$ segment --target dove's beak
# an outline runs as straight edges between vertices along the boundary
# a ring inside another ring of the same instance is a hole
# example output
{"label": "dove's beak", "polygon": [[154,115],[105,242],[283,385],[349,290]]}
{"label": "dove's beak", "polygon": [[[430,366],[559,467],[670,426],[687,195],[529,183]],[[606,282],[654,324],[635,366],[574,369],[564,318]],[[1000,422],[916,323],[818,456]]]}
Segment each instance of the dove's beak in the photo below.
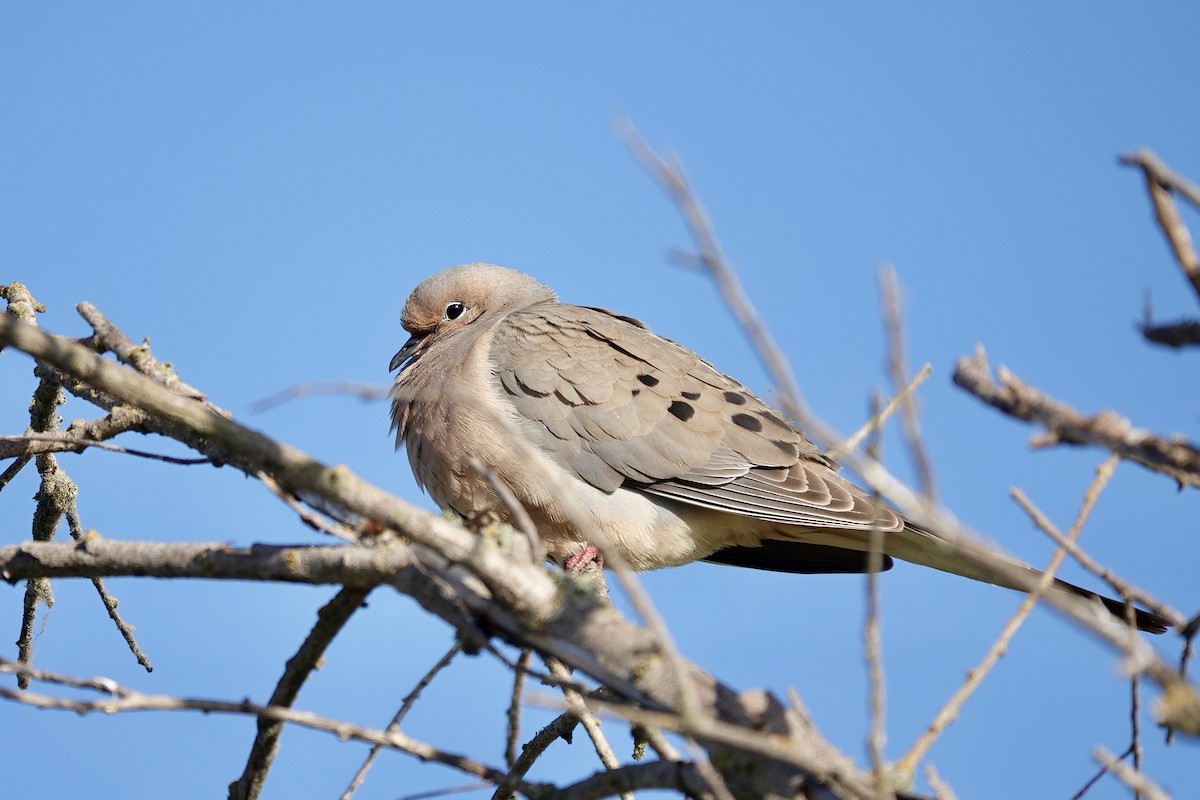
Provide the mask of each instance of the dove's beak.
{"label": "dove's beak", "polygon": [[414,333],[407,341],[397,353],[393,357],[389,365],[389,371],[394,371],[398,369],[402,369],[412,359],[417,355],[425,341],[427,334],[423,333]]}

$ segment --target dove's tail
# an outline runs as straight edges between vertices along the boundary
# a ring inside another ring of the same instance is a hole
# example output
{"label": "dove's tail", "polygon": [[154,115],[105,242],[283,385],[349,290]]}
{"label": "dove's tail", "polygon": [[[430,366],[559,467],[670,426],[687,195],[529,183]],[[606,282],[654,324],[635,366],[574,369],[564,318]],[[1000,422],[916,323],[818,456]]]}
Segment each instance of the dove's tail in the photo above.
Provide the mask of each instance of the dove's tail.
{"label": "dove's tail", "polygon": [[[907,521],[903,531],[886,533],[884,537],[884,552],[895,558],[984,582],[1023,592],[1024,588],[997,571],[983,568],[964,558],[940,537]],[[1100,601],[1113,616],[1121,620],[1126,619],[1126,604],[1056,578],[1053,585],[1057,590]],[[1158,634],[1166,631],[1171,623],[1165,617],[1134,607],[1135,623],[1140,630]],[[996,554],[1012,567],[1023,570],[1032,576],[1041,576],[1041,572],[1018,560]]]}

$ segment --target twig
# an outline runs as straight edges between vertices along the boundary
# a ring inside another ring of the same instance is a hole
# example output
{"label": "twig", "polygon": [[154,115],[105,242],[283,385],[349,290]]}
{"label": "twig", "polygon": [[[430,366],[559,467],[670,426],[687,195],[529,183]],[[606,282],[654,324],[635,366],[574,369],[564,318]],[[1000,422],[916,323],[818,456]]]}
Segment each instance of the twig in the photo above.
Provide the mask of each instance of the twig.
{"label": "twig", "polygon": [[[789,362],[750,300],[724,254],[707,213],[691,186],[681,166],[661,156],[653,150],[628,119],[623,118],[617,122],[617,132],[634,158],[649,176],[665,190],[680,211],[695,243],[697,260],[716,284],[727,306],[745,332],[780,393],[784,410],[826,445],[831,445],[839,439],[818,423],[807,408]],[[639,608],[639,612],[664,645],[668,662],[678,676],[681,689],[679,708],[686,718],[697,705],[689,690],[690,682],[677,665],[682,662],[667,631],[656,613],[649,617]],[[630,596],[637,607],[640,592]],[[618,578],[623,578],[623,570],[617,569]]]}
{"label": "twig", "polygon": [[29,433],[18,436],[0,436],[0,444],[27,445],[45,444],[45,447],[30,446],[22,448],[0,448],[0,458],[12,457],[23,450],[22,456],[46,454],[57,452],[81,452],[86,449],[92,448],[175,464],[184,465],[206,464],[212,462],[207,458],[181,458],[124,447],[105,442],[70,435],[64,432],[55,433]]}
{"label": "twig", "polygon": [[926,780],[932,790],[934,791],[936,800],[957,800],[957,797],[950,786],[941,777],[931,762],[925,765],[925,774]]}
{"label": "twig", "polygon": [[621,118],[616,123],[617,133],[633,157],[648,175],[666,191],[681,213],[697,248],[696,258],[717,285],[728,307],[744,330],[779,391],[783,394],[797,419],[806,422],[810,417],[794,374],[784,353],[755,309],[725,257],[706,210],[692,189],[681,166],[655,152],[627,118]]}
{"label": "twig", "polygon": [[932,365],[927,362],[916,374],[902,390],[890,399],[877,414],[873,416],[849,437],[830,448],[825,454],[834,461],[842,460],[844,454],[854,451],[866,437],[882,427],[883,423],[894,414],[932,373]]}
{"label": "twig", "polygon": [[[403,699],[400,707],[389,723],[386,731],[391,732],[398,731],[401,723],[423,691],[432,681],[462,650],[461,642],[456,641],[450,648],[422,677],[410,692]],[[350,800],[356,790],[362,785],[366,775],[381,751],[383,745],[375,744],[342,794],[340,800]]]}
{"label": "twig", "polygon": [[386,387],[349,381],[338,381],[334,382],[317,382],[297,384],[254,402],[250,407],[252,413],[260,413],[282,405],[298,398],[321,395],[346,395],[355,396],[364,401],[373,401],[387,398],[390,390]]}
{"label": "twig", "polygon": [[284,490],[274,478],[267,474],[261,472],[256,476],[269,492],[295,512],[302,522],[314,530],[328,534],[349,543],[356,544],[361,542],[360,537],[355,530],[341,521],[332,519],[306,507],[296,500],[294,496]]}
{"label": "twig", "polygon": [[0,474],[0,491],[33,459],[29,456],[20,456]]}
{"label": "twig", "polygon": [[[374,729],[286,707],[258,705],[247,700],[238,702],[213,699],[190,698],[145,694],[120,685],[109,679],[79,680],[0,659],[0,672],[24,674],[34,680],[94,690],[109,696],[90,701],[26,692],[19,692],[0,687],[0,698],[36,708],[67,710],[80,714],[99,713],[110,714],[134,711],[195,711],[255,716],[264,720],[286,722],[335,734],[340,740],[352,740],[381,745],[408,753],[423,760],[434,761],[496,784],[506,777],[503,772],[469,757],[439,749],[428,743],[413,739],[400,732]],[[519,789],[532,797],[544,797],[550,787],[522,782]]]}
{"label": "twig", "polygon": [[1148,800],[1170,800],[1169,796],[1148,777],[1143,773],[1127,765],[1102,746],[1097,746],[1093,751],[1093,757],[1127,786],[1144,797]]}
{"label": "twig", "polygon": [[998,384],[990,379],[986,352],[980,346],[973,357],[959,359],[953,378],[954,383],[1000,411],[1016,418],[1043,424],[1047,433],[1036,442],[1040,445],[1064,443],[1097,445],[1150,469],[1170,476],[1181,484],[1200,487],[1200,449],[1180,437],[1166,438],[1132,426],[1129,421],[1108,410],[1089,418],[1063,403],[1052,399],[1024,383],[1003,367],[996,368]]}
{"label": "twig", "polygon": [[[873,528],[869,533],[869,545],[865,580],[866,590],[866,615],[863,632],[865,653],[868,669],[870,717],[867,746],[876,785],[876,796],[881,800],[889,800],[895,796],[888,778],[884,749],[886,741],[886,684],[883,665],[881,608],[878,584],[878,573],[883,569],[883,531]],[[880,430],[877,426],[867,452],[872,459],[879,460]],[[871,419],[879,418],[880,398],[875,394],[872,403]]]}
{"label": "twig", "polygon": [[504,781],[498,784],[496,791],[492,794],[492,800],[508,800],[521,780],[540,756],[553,742],[561,738],[568,743],[572,742],[574,730],[580,722],[579,718],[570,713],[563,713],[543,728],[528,742],[522,747],[522,751],[510,766]]}
{"label": "twig", "polygon": [[[73,501],[75,488],[65,474],[59,472],[53,455],[45,454],[37,457],[35,461],[40,477],[32,523],[32,540],[47,541],[52,539],[64,511]],[[39,602],[51,608],[54,602],[52,586],[48,578],[36,577],[26,581],[18,639],[18,660],[31,663],[33,654],[34,632]],[[62,421],[57,410],[65,401],[61,383],[48,378],[42,378],[35,389],[29,409],[30,419],[29,429],[36,433],[57,430]],[[36,312],[45,310],[44,306],[35,301],[28,289],[19,283],[12,283],[0,292],[7,302],[6,314],[23,326],[37,328]],[[18,687],[28,689],[28,678],[18,674]]]}
{"label": "twig", "polygon": [[[1141,771],[1143,751],[1140,739],[1140,724],[1139,719],[1141,702],[1140,697],[1140,676],[1135,674],[1130,677],[1130,749],[1132,753],[1133,765],[1136,770]],[[1132,607],[1128,611],[1132,616]]]}
{"label": "twig", "polygon": [[[33,515],[32,538],[36,541],[51,541],[60,522],[65,517],[73,540],[81,541],[85,535],[79,518],[76,499],[79,490],[51,452],[37,454],[35,461],[41,479],[36,498],[37,504]],[[49,377],[41,377],[35,390],[30,408],[30,422],[28,438],[59,436],[62,421],[56,409],[66,401],[61,382]],[[23,662],[32,662],[33,630],[38,602],[45,602],[48,607],[53,605],[53,594],[49,579],[36,578],[27,582],[20,633],[18,639],[18,659]],[[101,578],[93,577],[92,582],[106,611],[138,662],[149,672],[153,670],[149,660],[138,644],[132,629],[117,611],[118,601],[110,594]],[[44,310],[23,287],[13,283],[3,292],[8,302],[8,314],[34,329],[37,325],[33,311]],[[19,674],[17,684],[22,688],[27,688],[27,678]]]}
{"label": "twig", "polygon": [[1200,297],[1200,259],[1193,248],[1190,233],[1180,217],[1171,194],[1175,192],[1186,198],[1195,206],[1200,208],[1200,188],[1174,173],[1149,149],[1142,149],[1138,153],[1119,156],[1119,163],[1140,167],[1143,172],[1157,219],[1180,266],[1196,293]]}
{"label": "twig", "polygon": [[470,465],[490,486],[508,512],[514,528],[519,531],[528,539],[532,555],[531,559],[534,564],[541,565],[546,559],[546,552],[536,527],[527,511],[506,483],[492,470],[478,458],[471,458]]}
{"label": "twig", "polygon": [[[1099,769],[1068,799],[1071,800],[1080,800],[1090,791],[1092,787],[1104,777],[1109,771],[1107,766],[1101,765]],[[1130,755],[1132,750],[1128,749],[1117,758],[1124,759]]]}
{"label": "twig", "polygon": [[[565,685],[571,678],[570,672],[559,660],[546,657],[545,661],[552,676],[565,683],[561,687],[568,711],[579,720],[587,733],[604,768],[610,772],[618,769],[620,765],[605,735],[598,719],[585,705],[580,693]],[[623,800],[633,800],[632,795],[626,792],[621,795]]]}
{"label": "twig", "polygon": [[97,309],[90,303],[84,302],[75,306],[78,312],[94,329],[93,346],[97,352],[110,351],[121,361],[154,380],[174,393],[200,402],[211,411],[228,414],[209,402],[204,394],[181,380],[170,365],[157,361],[150,351],[148,339],[137,346],[117,328]]}
{"label": "twig", "polygon": [[1056,530],[1038,527],[1058,546],[1065,548],[1068,552],[1083,568],[1108,584],[1120,597],[1144,606],[1149,610],[1170,621],[1171,625],[1182,631],[1188,620],[1178,610],[1152,596],[1146,591],[1123,579],[1110,569],[1101,565],[1076,543],[1066,538]]}
{"label": "twig", "polygon": [[523,692],[526,675],[532,660],[532,651],[527,648],[522,649],[513,671],[513,685],[507,715],[505,756],[506,764],[511,770],[517,760],[517,745],[520,728],[521,696]]}
{"label": "twig", "polygon": [[[902,775],[913,775],[918,764],[945,729],[957,719],[962,707],[1005,653],[1011,640],[1032,610],[1036,602],[1053,583],[1054,575],[1067,555],[1067,549],[1061,546],[1055,552],[1034,587],[1026,596],[1018,609],[1005,625],[979,664],[968,673],[964,681],[937,713],[927,728],[897,763],[897,770]],[[1115,456],[1110,456],[1096,469],[1096,474],[1085,493],[1080,509],[1065,539],[1072,542],[1076,540],[1101,493],[1111,479],[1117,460]],[[1025,496],[1018,488],[1010,490],[1014,498],[1031,517],[1039,528],[1057,530]]]}
{"label": "twig", "polygon": [[[365,601],[372,587],[344,587],[317,613],[317,621],[295,654],[289,659],[267,705],[275,707],[289,707],[293,705],[304,683],[316,668],[333,639]],[[259,796],[279,747],[279,740],[283,730],[283,721],[259,718],[257,732],[241,777],[229,785],[229,800],[255,800]]]}
{"label": "twig", "polygon": [[916,404],[910,393],[904,393],[903,388],[908,384],[903,323],[901,312],[898,283],[894,268],[886,263],[879,270],[878,277],[881,296],[881,303],[887,335],[888,369],[894,391],[904,396],[901,426],[909,455],[917,475],[919,492],[930,503],[936,502],[936,487],[931,462],[924,444]]}

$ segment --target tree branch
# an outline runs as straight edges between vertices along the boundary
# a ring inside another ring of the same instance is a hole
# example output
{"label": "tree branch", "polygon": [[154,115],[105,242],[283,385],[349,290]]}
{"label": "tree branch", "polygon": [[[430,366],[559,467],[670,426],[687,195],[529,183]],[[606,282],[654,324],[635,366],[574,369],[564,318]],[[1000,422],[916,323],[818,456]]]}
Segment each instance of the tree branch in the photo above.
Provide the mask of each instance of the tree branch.
{"label": "tree branch", "polygon": [[998,383],[991,380],[986,352],[980,346],[974,356],[961,358],[957,363],[953,378],[955,384],[1002,412],[1019,419],[1044,425],[1047,433],[1035,441],[1036,445],[1071,444],[1091,444],[1105,448],[1121,457],[1173,478],[1182,485],[1200,487],[1200,450],[1182,437],[1167,438],[1132,426],[1130,422],[1111,410],[1089,417],[1027,385],[1002,366],[996,369]]}

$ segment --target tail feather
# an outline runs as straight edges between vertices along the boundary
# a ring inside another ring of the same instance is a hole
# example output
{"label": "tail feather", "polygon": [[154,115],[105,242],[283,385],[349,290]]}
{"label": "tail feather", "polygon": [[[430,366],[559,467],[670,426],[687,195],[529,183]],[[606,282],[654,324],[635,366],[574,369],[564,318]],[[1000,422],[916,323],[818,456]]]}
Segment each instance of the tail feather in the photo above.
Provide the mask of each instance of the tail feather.
{"label": "tail feather", "polygon": [[[903,531],[887,534],[884,538],[884,552],[895,558],[1010,589],[1024,592],[1024,588],[997,571],[983,568],[964,558],[941,538],[908,522]],[[1056,578],[1053,584],[1055,589],[1086,598],[1100,601],[1113,616],[1121,620],[1126,620],[1126,603],[1102,595]],[[1164,633],[1170,626],[1170,621],[1160,615],[1134,607],[1135,624],[1140,630],[1157,634]],[[1043,573],[1019,560],[995,554],[1011,567],[1023,570],[1033,577],[1040,577]]]}
{"label": "tail feather", "polygon": [[[753,553],[760,548],[732,548],[710,556],[707,560],[786,572],[866,572],[865,558],[860,568],[855,569],[856,561],[843,559],[825,564],[825,568],[798,568],[806,559],[786,555],[791,548],[814,548],[814,552],[834,548],[861,553],[869,548],[871,532],[862,530],[830,528],[801,528],[797,526],[780,526],[772,538],[762,541],[765,548],[761,553]],[[998,571],[978,565],[964,557],[942,538],[905,519],[903,529],[886,531],[883,536],[883,551],[886,556],[1014,590],[1024,592],[1025,588]],[[1053,589],[1100,601],[1113,616],[1122,621],[1126,619],[1126,604],[1056,578]],[[1156,634],[1163,633],[1171,626],[1170,620],[1152,612],[1134,608],[1135,623],[1140,630]],[[1012,568],[1023,570],[1033,578],[1044,574],[1019,560],[997,553],[996,557]]]}

